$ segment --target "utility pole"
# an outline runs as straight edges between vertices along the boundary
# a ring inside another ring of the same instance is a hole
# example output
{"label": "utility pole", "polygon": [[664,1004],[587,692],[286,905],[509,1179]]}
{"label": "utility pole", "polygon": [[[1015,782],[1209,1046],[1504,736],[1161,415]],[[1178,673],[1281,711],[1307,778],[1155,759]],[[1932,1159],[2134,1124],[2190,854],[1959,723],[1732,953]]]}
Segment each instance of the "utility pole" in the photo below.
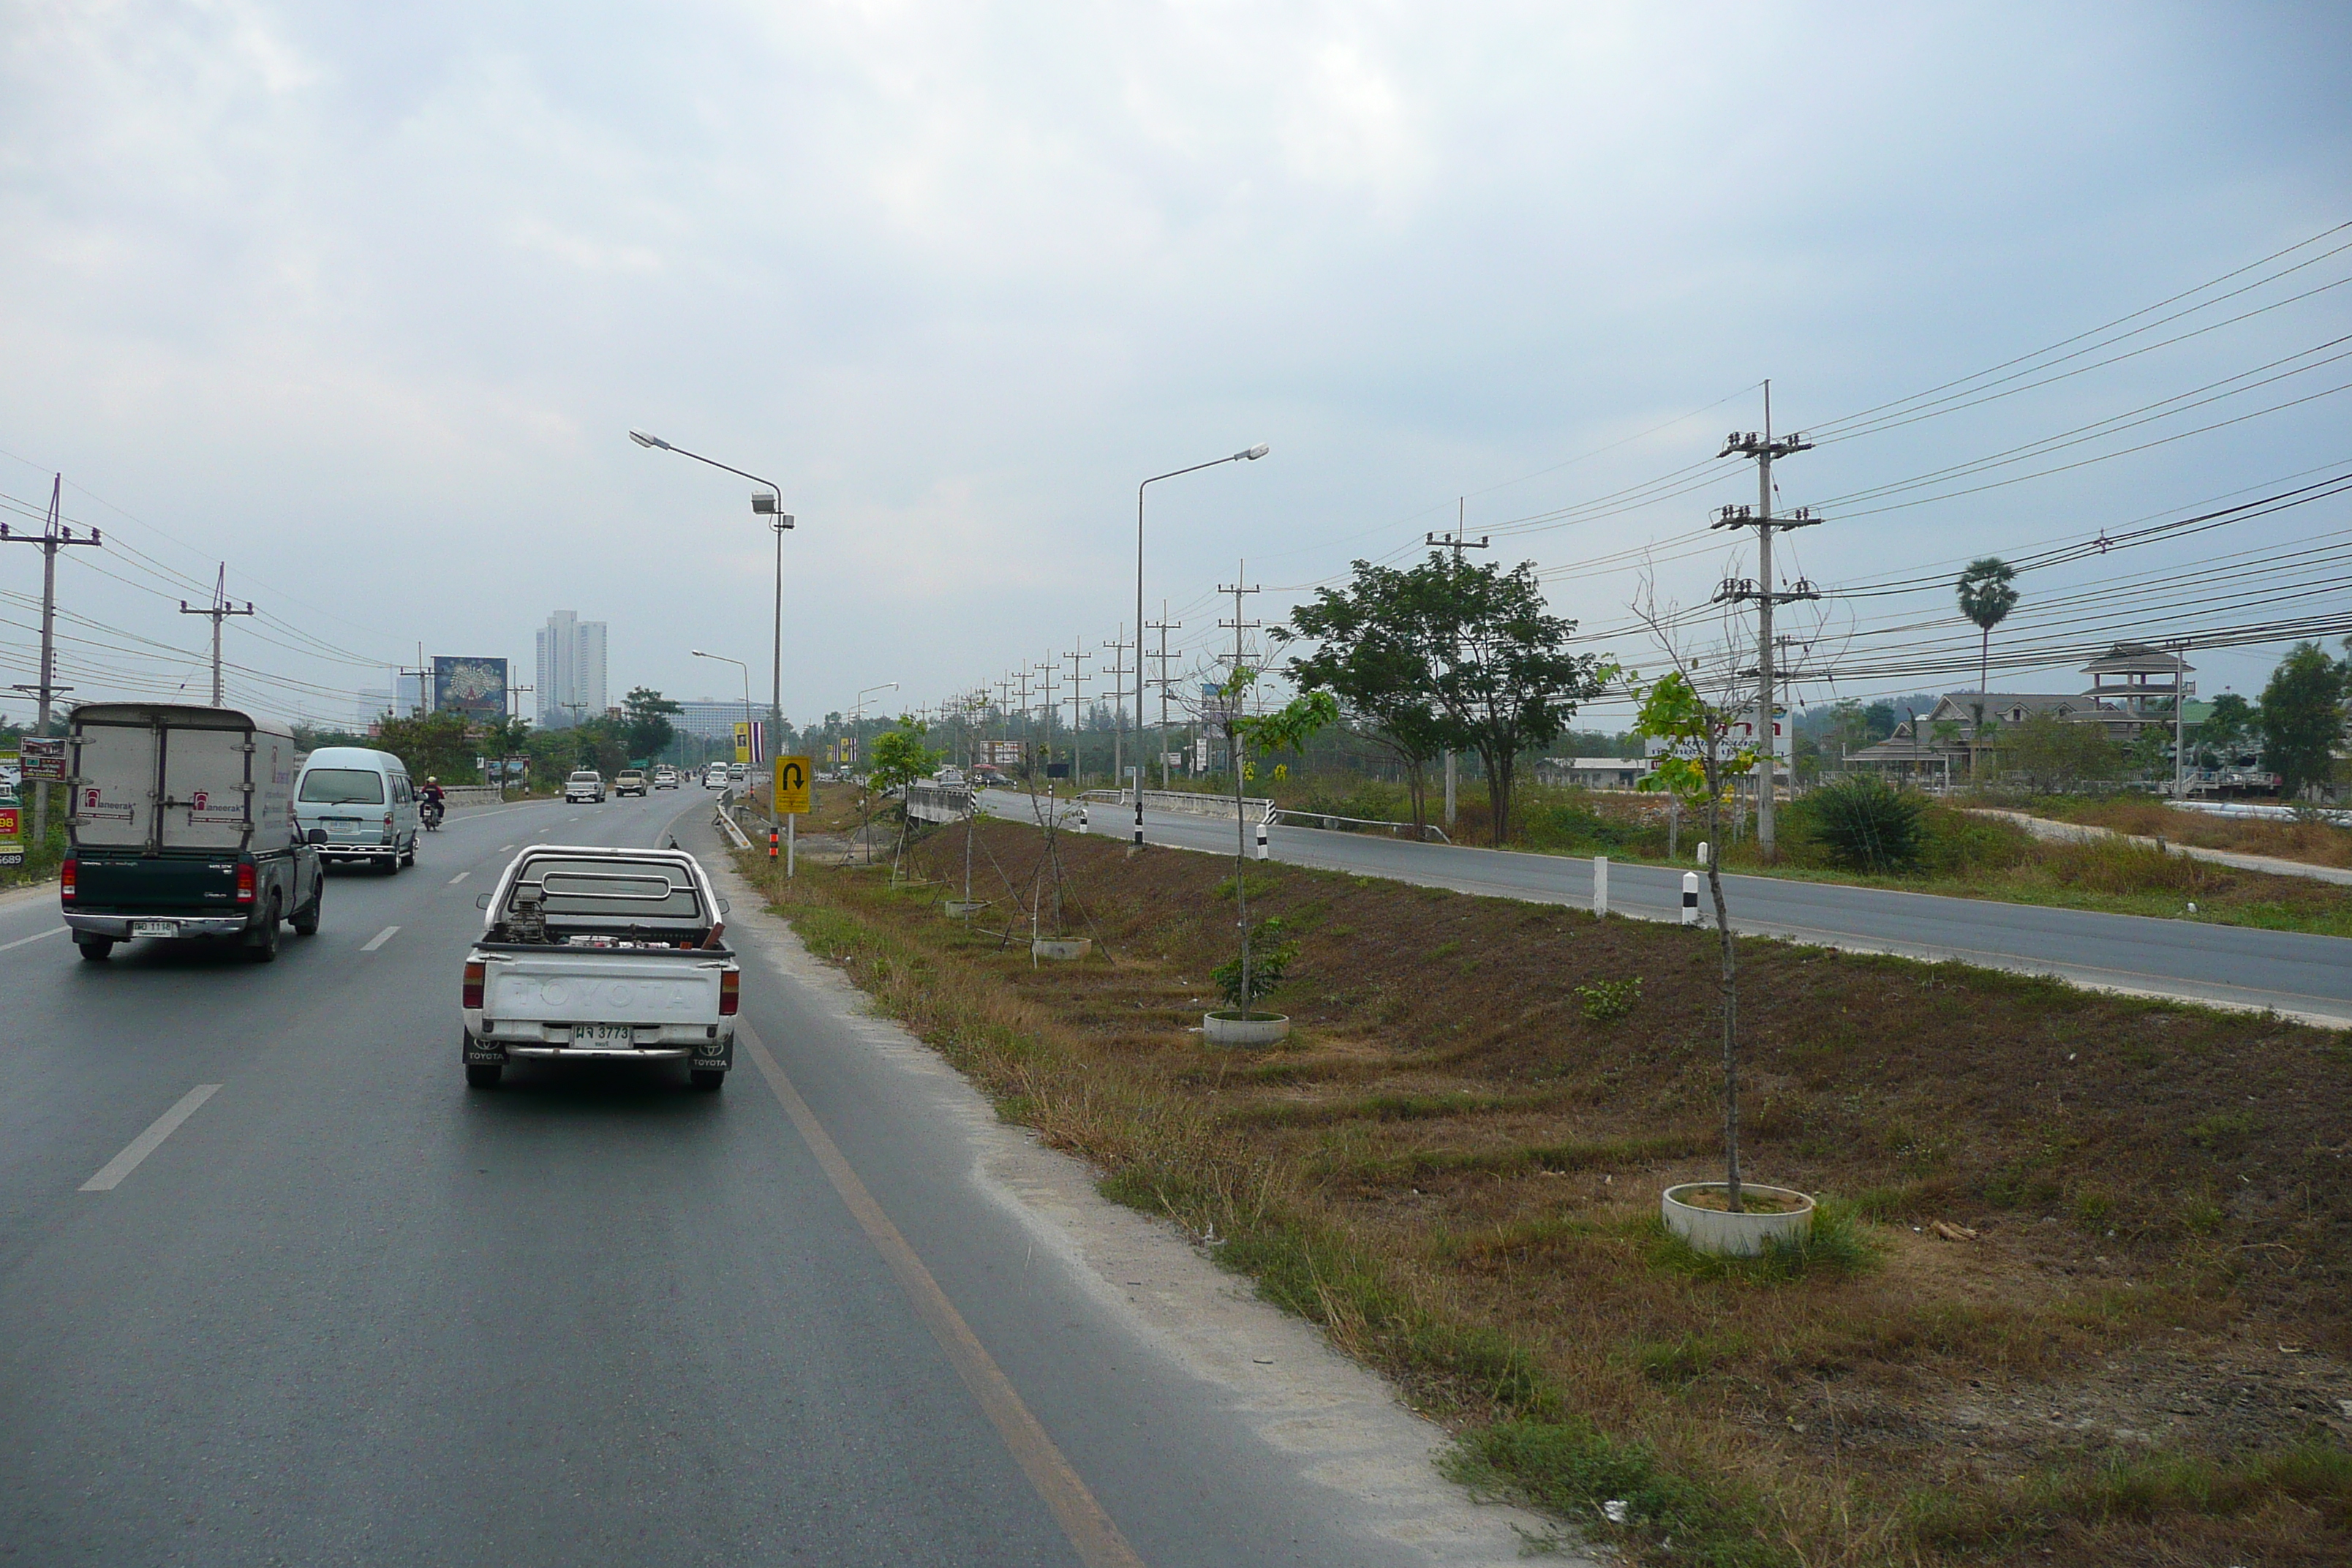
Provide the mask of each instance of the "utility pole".
{"label": "utility pole", "polygon": [[1800,578],[1792,591],[1780,591],[1773,573],[1771,552],[1774,531],[1814,525],[1821,521],[1806,507],[1783,519],[1773,516],[1771,467],[1773,459],[1812,448],[1812,444],[1795,434],[1776,440],[1770,431],[1769,380],[1764,382],[1764,431],[1729,434],[1718,457],[1738,456],[1753,458],[1758,465],[1759,503],[1754,508],[1727,506],[1718,510],[1710,525],[1716,528],[1754,527],[1758,531],[1758,578],[1754,584],[1727,580],[1717,602],[1755,601],[1759,607],[1759,720],[1757,730],[1764,766],[1759,786],[1759,848],[1768,861],[1775,858],[1774,799],[1776,787],[1776,741],[1773,610],[1778,604],[1820,597],[1811,584]]}
{"label": "utility pole", "polygon": [[223,703],[222,625],[225,618],[236,616],[251,616],[257,613],[249,600],[242,609],[233,607],[226,596],[225,584],[226,564],[222,563],[217,575],[215,589],[211,605],[203,608],[193,607],[184,600],[181,601],[180,614],[208,616],[212,621],[211,686],[211,705],[218,709]]}
{"label": "utility pole", "polygon": [[[1464,550],[1484,550],[1491,547],[1489,536],[1483,536],[1475,542],[1467,541],[1465,529],[1466,498],[1457,498],[1457,529],[1451,534],[1426,533],[1424,542],[1429,547],[1452,549],[1455,569],[1461,568]],[[1457,790],[1457,754],[1450,749],[1444,753],[1444,819],[1445,827],[1450,830],[1455,826]]]}
{"label": "utility pole", "polygon": [[[37,735],[48,737],[54,697],[73,689],[56,684],[54,632],[56,559],[59,549],[75,545],[101,546],[101,532],[93,527],[85,537],[78,537],[61,521],[61,473],[53,477],[52,497],[42,534],[33,535],[13,533],[5,523],[0,523],[0,542],[29,543],[40,547],[44,556],[43,589],[38,679],[36,685],[18,684],[13,689],[35,692],[37,703]],[[47,847],[48,780],[37,781],[35,792],[34,845],[37,852]]]}
{"label": "utility pole", "polygon": [[1073,760],[1072,775],[1074,795],[1082,788],[1083,772],[1083,732],[1084,712],[1082,703],[1083,672],[1081,665],[1093,658],[1092,653],[1082,648],[1063,655],[1072,665],[1070,700],[1073,706]]}
{"label": "utility pole", "polygon": [[[1166,733],[1170,694],[1172,682],[1168,671],[1171,656],[1168,644],[1168,631],[1181,628],[1181,623],[1169,620],[1167,601],[1163,600],[1162,620],[1147,624],[1147,629],[1160,631],[1160,647],[1155,657],[1160,668],[1155,683],[1160,689],[1160,713],[1156,734],[1162,792],[1169,788],[1169,764],[1167,761]],[[1141,714],[1139,710],[1137,720],[1139,740]]]}
{"label": "utility pole", "polygon": [[1251,1005],[1251,959],[1246,899],[1246,866],[1248,858],[1249,825],[1245,820],[1244,772],[1239,729],[1242,692],[1237,689],[1245,654],[1245,632],[1263,624],[1243,618],[1244,595],[1260,592],[1256,585],[1244,585],[1245,563],[1243,560],[1234,585],[1220,585],[1216,592],[1234,597],[1234,619],[1218,623],[1221,627],[1230,626],[1235,633],[1233,670],[1223,694],[1229,717],[1227,722],[1229,762],[1234,780],[1237,844],[1234,882],[1240,940],[1243,1015],[1247,1017]]}
{"label": "utility pole", "polygon": [[1040,697],[1045,719],[1044,757],[1048,771],[1049,795],[1053,757],[1053,729],[1056,702],[1053,693],[1056,661],[1050,655],[1046,661],[1030,668],[1042,672]]}
{"label": "utility pole", "polygon": [[[1114,728],[1113,787],[1124,793],[1123,750],[1126,724],[1125,696],[1126,692],[1124,654],[1131,645],[1137,648],[1140,659],[1140,640],[1132,645],[1124,640],[1124,626],[1122,622],[1118,636],[1102,645],[1114,652]],[[1140,780],[1140,749],[1139,744],[1138,776]],[[1140,725],[1138,714],[1139,742]]]}

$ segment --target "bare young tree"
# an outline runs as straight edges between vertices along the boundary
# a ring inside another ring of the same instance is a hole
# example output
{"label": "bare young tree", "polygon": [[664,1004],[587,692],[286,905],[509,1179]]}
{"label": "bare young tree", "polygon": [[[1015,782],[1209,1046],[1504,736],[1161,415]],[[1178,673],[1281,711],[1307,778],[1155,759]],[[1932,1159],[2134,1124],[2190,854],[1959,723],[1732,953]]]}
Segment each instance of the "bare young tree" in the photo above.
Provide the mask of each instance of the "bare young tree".
{"label": "bare young tree", "polygon": [[1676,638],[1673,608],[1661,609],[1647,581],[1633,608],[1671,667],[1664,677],[1647,684],[1628,674],[1640,702],[1635,731],[1666,742],[1666,751],[1639,788],[1669,794],[1677,803],[1698,811],[1711,847],[1706,872],[1718,934],[1724,1121],[1727,1169],[1727,1207],[1741,1213],[1736,943],[1729,923],[1720,872],[1723,809],[1737,781],[1756,769],[1757,750],[1734,743],[1733,735],[1747,703],[1747,693],[1738,686],[1735,660],[1725,660],[1722,676],[1709,679]]}

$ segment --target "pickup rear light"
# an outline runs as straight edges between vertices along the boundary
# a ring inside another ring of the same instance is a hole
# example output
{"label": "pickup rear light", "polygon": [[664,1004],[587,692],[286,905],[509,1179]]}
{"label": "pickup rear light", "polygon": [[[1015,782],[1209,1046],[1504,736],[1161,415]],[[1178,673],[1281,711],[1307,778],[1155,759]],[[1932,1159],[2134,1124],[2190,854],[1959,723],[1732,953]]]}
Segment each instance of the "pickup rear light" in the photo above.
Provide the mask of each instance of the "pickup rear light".
{"label": "pickup rear light", "polygon": [[738,1015],[740,1001],[740,973],[739,970],[730,970],[722,973],[719,1003],[719,1014],[723,1016],[732,1016]]}
{"label": "pickup rear light", "polygon": [[249,863],[242,863],[237,867],[236,900],[240,903],[250,903],[255,900],[257,889],[257,868]]}
{"label": "pickup rear light", "polygon": [[78,873],[78,862],[76,858],[68,858],[62,861],[60,871],[61,902],[72,902],[76,898]]}
{"label": "pickup rear light", "polygon": [[480,962],[469,962],[464,966],[461,1007],[470,1010],[479,1010],[484,1005],[486,965]]}

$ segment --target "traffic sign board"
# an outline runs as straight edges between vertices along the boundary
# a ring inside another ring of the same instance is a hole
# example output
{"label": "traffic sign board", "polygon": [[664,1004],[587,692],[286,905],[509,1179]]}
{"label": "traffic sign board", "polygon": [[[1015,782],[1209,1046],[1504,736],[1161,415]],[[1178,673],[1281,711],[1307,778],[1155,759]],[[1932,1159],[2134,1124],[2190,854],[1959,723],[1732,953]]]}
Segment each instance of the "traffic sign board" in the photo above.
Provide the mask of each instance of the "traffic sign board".
{"label": "traffic sign board", "polygon": [[807,756],[782,756],[775,760],[773,773],[773,801],[775,813],[780,816],[806,815],[812,810],[811,799],[812,759]]}

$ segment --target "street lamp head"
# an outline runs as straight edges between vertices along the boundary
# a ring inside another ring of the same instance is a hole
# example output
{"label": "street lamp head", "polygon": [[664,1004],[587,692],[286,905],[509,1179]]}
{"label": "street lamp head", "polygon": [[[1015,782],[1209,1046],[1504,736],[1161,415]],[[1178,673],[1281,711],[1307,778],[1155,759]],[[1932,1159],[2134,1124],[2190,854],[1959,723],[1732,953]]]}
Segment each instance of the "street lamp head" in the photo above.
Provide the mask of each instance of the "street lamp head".
{"label": "street lamp head", "polygon": [[762,490],[754,492],[751,498],[751,509],[755,515],[771,516],[780,514],[780,497],[768,491]]}
{"label": "street lamp head", "polygon": [[669,443],[658,437],[633,429],[629,434],[631,440],[644,448],[671,449]]}
{"label": "street lamp head", "polygon": [[1236,455],[1239,459],[1255,460],[1261,458],[1268,454],[1270,447],[1265,444],[1260,444]]}

